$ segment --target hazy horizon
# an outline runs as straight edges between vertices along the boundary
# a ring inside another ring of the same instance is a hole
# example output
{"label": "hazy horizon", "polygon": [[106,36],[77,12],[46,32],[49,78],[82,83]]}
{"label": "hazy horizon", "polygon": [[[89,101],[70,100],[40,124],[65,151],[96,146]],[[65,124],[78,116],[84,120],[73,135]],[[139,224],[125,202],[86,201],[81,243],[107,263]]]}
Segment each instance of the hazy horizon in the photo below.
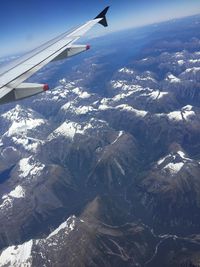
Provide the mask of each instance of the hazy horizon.
{"label": "hazy horizon", "polygon": [[27,2],[23,0],[15,2],[13,0],[8,3],[2,3],[1,8],[2,14],[0,18],[1,26],[0,36],[1,38],[1,44],[0,57],[28,51],[36,47],[42,43],[71,28],[81,24],[94,17],[106,6],[110,6],[108,17],[109,27],[105,29],[99,25],[87,35],[90,38],[126,29],[130,29],[161,22],[200,14],[200,2],[193,0],[189,2],[185,0],[166,1],[154,0],[139,0],[131,1],[126,0],[122,2],[117,0],[113,1],[103,0],[101,2],[94,0],[92,4],[89,0],[82,1],[78,0],[72,2],[62,0],[49,2],[36,0],[31,0]]}

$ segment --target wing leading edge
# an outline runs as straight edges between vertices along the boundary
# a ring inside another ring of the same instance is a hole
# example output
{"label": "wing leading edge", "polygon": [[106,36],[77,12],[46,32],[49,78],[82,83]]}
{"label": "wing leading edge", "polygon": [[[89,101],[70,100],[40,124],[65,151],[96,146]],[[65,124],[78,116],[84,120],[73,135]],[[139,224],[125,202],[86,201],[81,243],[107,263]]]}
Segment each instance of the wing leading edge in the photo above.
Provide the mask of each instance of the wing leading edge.
{"label": "wing leading edge", "polygon": [[[85,46],[85,50],[83,46],[72,45],[81,37],[95,25],[98,23],[106,27],[107,25],[106,14],[109,8],[110,7],[106,7],[101,13],[92,20],[87,22],[81,26],[69,32],[64,33],[34,50],[22,57],[13,62],[6,67],[0,69],[0,103],[4,103],[4,97],[6,102],[10,102],[16,99],[12,97],[9,101],[9,96],[12,91],[12,96],[15,95],[15,88],[16,88],[27,79],[51,61],[61,59],[73,55],[77,54],[83,51],[88,50],[89,46]],[[24,93],[21,98],[28,97]],[[33,88],[35,87],[33,84]]]}

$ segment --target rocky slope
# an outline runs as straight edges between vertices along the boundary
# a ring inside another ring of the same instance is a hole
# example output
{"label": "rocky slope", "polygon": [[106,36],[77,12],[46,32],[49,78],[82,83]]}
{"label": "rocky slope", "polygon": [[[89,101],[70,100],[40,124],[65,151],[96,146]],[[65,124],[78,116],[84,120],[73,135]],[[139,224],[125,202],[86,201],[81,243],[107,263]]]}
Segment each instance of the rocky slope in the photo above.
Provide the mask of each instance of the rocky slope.
{"label": "rocky slope", "polygon": [[31,240],[21,245],[9,247],[3,251],[0,257],[1,266],[9,265],[14,266],[72,266],[135,266],[141,266],[139,263],[143,261],[150,256],[153,251],[150,247],[154,245],[156,240],[148,229],[146,229],[140,224],[129,223],[119,226],[113,226],[106,223],[106,220],[101,220],[105,215],[105,203],[97,197],[87,206],[80,217],[71,216],[50,234],[45,238],[41,239]]}

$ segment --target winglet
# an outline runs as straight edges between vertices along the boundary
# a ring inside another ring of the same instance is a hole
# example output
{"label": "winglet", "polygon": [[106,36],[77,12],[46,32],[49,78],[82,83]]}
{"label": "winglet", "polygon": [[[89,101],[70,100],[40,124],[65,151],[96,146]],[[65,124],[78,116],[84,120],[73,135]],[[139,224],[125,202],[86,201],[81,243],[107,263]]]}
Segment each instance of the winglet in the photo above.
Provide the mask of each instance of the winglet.
{"label": "winglet", "polygon": [[107,6],[100,14],[95,17],[95,19],[99,18],[103,18],[98,22],[105,27],[107,27],[108,26],[106,16],[106,14],[109,8],[109,6]]}

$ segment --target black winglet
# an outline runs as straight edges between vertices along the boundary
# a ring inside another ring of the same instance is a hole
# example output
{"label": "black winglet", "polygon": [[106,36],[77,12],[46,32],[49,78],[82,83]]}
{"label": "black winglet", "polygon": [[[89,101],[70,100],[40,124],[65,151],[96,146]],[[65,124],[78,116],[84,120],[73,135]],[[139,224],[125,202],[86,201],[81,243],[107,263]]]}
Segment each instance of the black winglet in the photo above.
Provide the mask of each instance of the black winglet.
{"label": "black winglet", "polygon": [[95,17],[95,19],[100,18],[101,18],[103,19],[98,22],[105,27],[107,27],[108,26],[106,16],[106,14],[109,8],[109,6],[107,6],[100,14]]}

